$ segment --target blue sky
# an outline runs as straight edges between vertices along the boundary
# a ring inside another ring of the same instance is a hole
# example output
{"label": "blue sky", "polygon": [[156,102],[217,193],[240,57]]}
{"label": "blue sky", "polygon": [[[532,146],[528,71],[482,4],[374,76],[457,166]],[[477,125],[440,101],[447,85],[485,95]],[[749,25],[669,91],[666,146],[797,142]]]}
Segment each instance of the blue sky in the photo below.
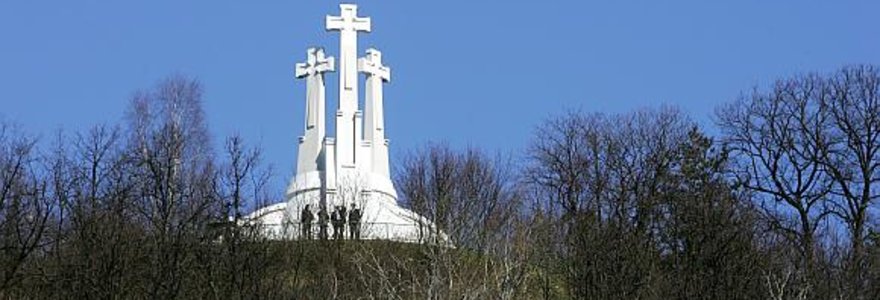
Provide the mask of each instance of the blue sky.
{"label": "blue sky", "polygon": [[[360,53],[372,45],[383,51],[383,59],[392,69],[393,82],[385,87],[387,134],[392,141],[392,157],[431,142],[445,141],[455,146],[469,145],[519,155],[533,136],[533,128],[543,120],[569,109],[613,113],[666,104],[678,106],[709,127],[714,108],[755,86],[766,86],[775,79],[807,71],[829,72],[849,63],[880,64],[880,1],[443,1],[358,1],[361,16],[372,17],[373,33],[360,36]],[[17,123],[47,141],[57,129],[80,130],[98,123],[119,123],[132,92],[150,87],[166,75],[182,73],[199,78],[205,86],[205,108],[217,145],[228,135],[237,132],[264,149],[265,161],[274,165],[280,182],[292,174],[297,137],[303,133],[305,83],[293,79],[293,64],[303,60],[308,46],[323,45],[330,56],[338,56],[338,33],[324,31],[323,16],[340,12],[334,1],[55,1],[3,1],[0,7],[0,118]],[[328,111],[335,107],[335,73],[328,78]]]}

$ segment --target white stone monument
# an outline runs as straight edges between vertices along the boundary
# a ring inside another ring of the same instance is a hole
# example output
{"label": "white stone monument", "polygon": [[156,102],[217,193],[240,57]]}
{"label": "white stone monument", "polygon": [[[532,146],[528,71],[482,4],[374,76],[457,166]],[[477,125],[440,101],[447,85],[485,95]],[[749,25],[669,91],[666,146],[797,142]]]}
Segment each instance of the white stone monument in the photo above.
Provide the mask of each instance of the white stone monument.
{"label": "white stone monument", "polygon": [[[262,208],[249,215],[248,220],[260,224],[271,238],[301,238],[301,212],[307,204],[315,217],[312,227],[313,236],[318,237],[318,211],[323,208],[329,216],[335,207],[343,206],[350,210],[353,204],[362,210],[361,239],[384,239],[411,242],[436,241],[433,228],[426,219],[397,205],[397,194],[390,178],[388,141],[384,132],[383,83],[390,82],[391,72],[389,67],[382,65],[382,53],[375,49],[367,49],[365,57],[357,58],[357,32],[371,32],[371,18],[357,17],[357,5],[341,4],[341,16],[326,16],[326,30],[340,31],[340,47],[338,63],[339,77],[338,103],[335,115],[335,137],[326,137],[324,74],[336,70],[334,57],[327,57],[321,48],[309,48],[306,62],[296,64],[296,78],[306,78],[306,113],[304,134],[299,140],[296,173],[286,192],[287,201]],[[359,109],[358,73],[365,74],[365,113]],[[346,238],[351,229],[346,225]]]}

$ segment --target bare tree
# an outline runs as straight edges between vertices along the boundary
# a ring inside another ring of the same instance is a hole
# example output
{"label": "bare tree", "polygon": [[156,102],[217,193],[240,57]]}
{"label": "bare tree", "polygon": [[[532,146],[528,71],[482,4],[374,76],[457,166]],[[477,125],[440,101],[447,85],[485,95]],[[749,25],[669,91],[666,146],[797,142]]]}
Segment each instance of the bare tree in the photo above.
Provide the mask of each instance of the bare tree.
{"label": "bare tree", "polygon": [[25,136],[9,125],[2,123],[0,127],[0,272],[0,297],[14,297],[15,291],[27,276],[23,268],[33,260],[36,253],[45,246],[48,221],[51,213],[51,204],[47,196],[47,188],[38,171],[39,160],[35,153],[35,141]]}
{"label": "bare tree", "polygon": [[[445,145],[430,145],[406,157],[395,179],[401,191],[401,201],[418,214],[427,218],[428,224],[450,239],[455,248],[443,244],[429,243],[417,247],[421,263],[415,266],[402,261],[376,259],[382,255],[367,248],[356,256],[360,278],[369,285],[383,287],[375,293],[381,297],[392,295],[411,295],[415,297],[433,299],[461,298],[476,299],[499,295],[508,299],[517,297],[523,293],[527,267],[520,252],[512,247],[524,245],[513,243],[516,236],[514,222],[520,211],[520,196],[513,184],[513,173],[507,170],[502,160],[493,160],[479,150],[456,151]],[[401,282],[412,287],[408,290],[403,289]],[[480,255],[467,255],[468,251]]]}
{"label": "bare tree", "polygon": [[147,293],[152,298],[173,298],[179,296],[185,283],[184,272],[188,270],[193,259],[188,249],[205,237],[206,226],[219,211],[220,201],[212,197],[211,188],[215,172],[207,128],[204,122],[201,101],[202,87],[196,80],[181,76],[173,76],[161,82],[154,90],[137,93],[133,99],[130,114],[132,141],[131,150],[137,167],[136,176],[140,185],[138,210],[148,232],[148,245],[152,266],[148,275],[149,283]]}
{"label": "bare tree", "polygon": [[823,96],[816,99],[819,105],[828,116],[826,138],[822,140],[820,162],[835,184],[831,194],[842,201],[834,202],[834,212],[848,226],[850,242],[850,258],[847,264],[849,288],[848,299],[866,299],[865,289],[869,283],[865,271],[866,266],[865,246],[868,231],[869,211],[880,196],[877,190],[880,183],[880,72],[876,67],[863,65],[844,68],[824,82]]}
{"label": "bare tree", "polygon": [[60,237],[56,239],[59,271],[55,280],[62,283],[69,296],[84,298],[96,298],[130,295],[137,280],[137,270],[129,269],[138,258],[137,237],[141,231],[128,221],[135,216],[133,205],[135,182],[131,180],[132,164],[125,151],[118,129],[107,126],[95,126],[85,134],[79,134],[67,144],[73,145],[67,151],[60,149],[56,153],[56,163],[52,171],[59,214],[58,222]]}
{"label": "bare tree", "polygon": [[498,231],[516,211],[507,208],[516,207],[518,199],[513,190],[513,173],[503,166],[510,164],[500,160],[493,160],[478,150],[472,148],[462,152],[457,152],[444,145],[432,145],[421,151],[404,158],[401,172],[396,176],[402,192],[401,201],[423,216],[427,217],[452,240],[455,246],[478,250],[484,249],[487,243],[494,239],[493,235],[504,233]]}
{"label": "bare tree", "polygon": [[562,239],[546,241],[557,243],[555,250],[560,259],[558,272],[568,280],[571,295],[580,298],[625,297],[659,297],[662,293],[659,272],[660,255],[658,246],[663,228],[662,215],[664,211],[661,201],[670,187],[672,164],[691,124],[684,115],[671,107],[658,110],[645,110],[629,114],[609,116],[576,112],[549,120],[540,127],[529,149],[530,163],[526,172],[526,180],[538,198],[535,202],[542,220],[562,229]]}
{"label": "bare tree", "polygon": [[[828,76],[811,74],[778,81],[770,92],[756,91],[719,111],[719,123],[725,135],[724,140],[731,148],[739,163],[737,177],[747,188],[764,196],[762,204],[770,223],[800,250],[799,264],[807,273],[789,277],[806,280],[804,284],[814,289],[813,294],[832,294],[851,299],[866,299],[869,282],[866,269],[870,267],[865,251],[872,207],[878,197],[875,188],[880,180],[880,134],[877,129],[880,125],[880,77],[876,68],[864,65],[844,68]],[[849,247],[819,249],[816,232],[829,214],[836,216],[830,220],[829,234],[835,235],[835,224],[844,224],[849,234]],[[826,259],[829,264],[818,271],[814,266],[821,259]],[[820,271],[832,280],[816,281]],[[815,255],[821,250],[827,257]],[[835,287],[828,281],[842,283]]]}
{"label": "bare tree", "polygon": [[283,290],[283,285],[274,281],[265,281],[271,274],[273,264],[279,260],[271,254],[270,246],[259,224],[252,224],[244,219],[243,214],[246,209],[265,202],[268,194],[266,188],[269,177],[269,170],[261,167],[260,162],[261,158],[259,148],[248,148],[240,136],[235,135],[227,138],[224,149],[223,161],[219,165],[213,188],[214,197],[222,202],[222,208],[209,224],[209,236],[215,240],[202,242],[196,249],[196,260],[202,268],[201,278],[195,278],[197,287],[188,288],[199,292],[188,292],[187,296],[207,297],[217,299],[243,299],[250,298],[254,295],[270,295],[273,289],[279,291]]}
{"label": "bare tree", "polygon": [[807,75],[777,82],[770,92],[755,91],[718,111],[718,124],[724,134],[723,141],[732,152],[738,165],[734,174],[744,187],[763,196],[760,205],[773,229],[778,231],[797,247],[800,255],[796,262],[808,276],[812,276],[815,264],[816,232],[822,221],[830,213],[827,200],[831,191],[831,181],[821,162],[826,136],[824,125],[829,115],[821,110],[817,100],[823,95],[821,78],[814,75]]}

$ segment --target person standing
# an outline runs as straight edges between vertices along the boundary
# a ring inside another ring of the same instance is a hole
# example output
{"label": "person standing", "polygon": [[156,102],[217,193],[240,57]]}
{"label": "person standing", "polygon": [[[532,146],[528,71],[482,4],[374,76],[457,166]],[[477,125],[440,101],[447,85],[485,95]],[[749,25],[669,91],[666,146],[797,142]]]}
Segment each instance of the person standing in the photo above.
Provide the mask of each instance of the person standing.
{"label": "person standing", "polygon": [[341,220],[339,207],[337,205],[331,215],[331,220],[334,231],[333,234],[333,239],[338,240],[342,239],[342,230],[343,224]]}
{"label": "person standing", "polygon": [[319,210],[318,214],[319,232],[319,239],[324,240],[328,239],[328,220],[329,218],[325,207],[323,207]]}
{"label": "person standing", "polygon": [[351,210],[348,217],[349,224],[350,238],[352,240],[360,240],[360,223],[362,214],[359,208],[353,203],[351,206]]}
{"label": "person standing", "polygon": [[344,204],[338,207],[339,211],[340,237],[338,238],[343,239],[345,238],[345,234],[344,234],[347,217],[347,210]]}
{"label": "person standing", "polygon": [[310,209],[310,205],[306,205],[302,211],[300,221],[301,219],[302,229],[301,236],[303,239],[310,240],[312,239],[312,222],[314,217]]}

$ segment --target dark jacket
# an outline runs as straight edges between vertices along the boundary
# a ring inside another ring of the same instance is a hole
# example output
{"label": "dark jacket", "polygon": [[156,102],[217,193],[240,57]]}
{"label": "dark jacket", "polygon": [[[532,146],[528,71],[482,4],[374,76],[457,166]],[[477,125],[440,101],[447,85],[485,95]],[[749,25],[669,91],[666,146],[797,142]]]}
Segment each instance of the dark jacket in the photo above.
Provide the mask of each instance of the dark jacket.
{"label": "dark jacket", "polygon": [[349,223],[352,224],[356,224],[360,223],[361,219],[361,213],[360,209],[355,208],[349,212]]}
{"label": "dark jacket", "polygon": [[310,210],[306,209],[304,209],[301,214],[301,218],[300,219],[302,223],[312,223],[314,217]]}

